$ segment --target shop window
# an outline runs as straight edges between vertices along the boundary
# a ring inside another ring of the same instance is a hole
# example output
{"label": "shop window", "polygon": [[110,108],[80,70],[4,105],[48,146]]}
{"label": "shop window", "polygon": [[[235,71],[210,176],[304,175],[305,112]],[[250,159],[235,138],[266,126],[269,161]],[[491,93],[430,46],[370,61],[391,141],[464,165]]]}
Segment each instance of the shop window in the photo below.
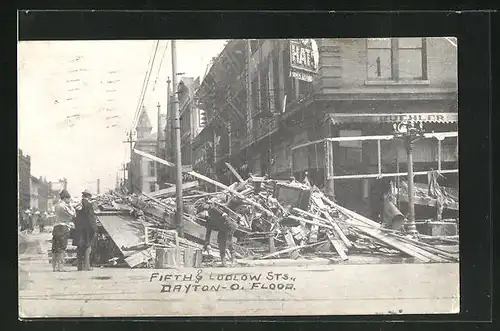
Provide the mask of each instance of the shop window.
{"label": "shop window", "polygon": [[367,38],[367,72],[368,80],[394,80],[396,81],[427,80],[427,61],[426,38]]}

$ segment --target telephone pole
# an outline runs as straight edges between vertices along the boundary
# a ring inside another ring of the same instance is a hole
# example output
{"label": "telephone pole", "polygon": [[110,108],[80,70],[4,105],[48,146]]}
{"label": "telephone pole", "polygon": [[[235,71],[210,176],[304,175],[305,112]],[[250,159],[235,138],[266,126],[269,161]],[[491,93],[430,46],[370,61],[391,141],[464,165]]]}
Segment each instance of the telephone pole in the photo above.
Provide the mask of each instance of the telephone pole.
{"label": "telephone pole", "polygon": [[[132,167],[133,151],[133,143],[135,142],[132,138],[132,131],[131,129],[128,133],[128,138],[125,142],[124,140],[123,143],[129,143],[130,150],[130,154],[129,173],[129,187],[131,195],[134,192],[133,187],[133,171]],[[125,167],[124,169],[124,174],[125,172]]]}
{"label": "telephone pole", "polygon": [[[161,125],[161,107],[159,101],[157,104],[157,137],[156,156],[158,157],[162,157],[161,152],[160,154],[161,149],[160,144],[161,140],[161,134],[162,130]],[[159,189],[161,188],[160,185],[160,180],[162,176],[160,174],[160,164],[157,162],[155,162],[156,180]]]}
{"label": "telephone pole", "polygon": [[180,120],[177,87],[177,64],[176,41],[172,39],[171,43],[172,65],[172,83],[174,92],[173,101],[174,121],[173,126],[175,133],[175,151],[176,159],[175,157],[176,169],[176,193],[177,203],[176,222],[178,233],[181,238],[184,237],[183,224],[182,179],[181,143]]}

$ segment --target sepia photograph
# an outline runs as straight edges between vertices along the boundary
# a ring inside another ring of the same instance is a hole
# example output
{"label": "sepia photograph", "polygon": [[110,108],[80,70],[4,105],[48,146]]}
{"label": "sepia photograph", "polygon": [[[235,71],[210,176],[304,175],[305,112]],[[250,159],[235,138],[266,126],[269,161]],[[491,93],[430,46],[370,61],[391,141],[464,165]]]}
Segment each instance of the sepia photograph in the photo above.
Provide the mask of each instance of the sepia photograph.
{"label": "sepia photograph", "polygon": [[104,317],[260,316],[451,314],[460,313],[458,109],[457,37],[393,37],[379,38],[128,40],[82,40],[18,41],[18,240],[19,318]]}

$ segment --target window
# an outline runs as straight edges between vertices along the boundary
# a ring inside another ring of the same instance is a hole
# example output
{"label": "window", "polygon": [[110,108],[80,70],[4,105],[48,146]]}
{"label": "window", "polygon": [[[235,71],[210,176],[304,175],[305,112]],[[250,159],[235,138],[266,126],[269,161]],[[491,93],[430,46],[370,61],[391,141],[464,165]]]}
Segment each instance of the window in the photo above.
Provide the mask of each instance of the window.
{"label": "window", "polygon": [[367,41],[367,72],[368,80],[392,80],[396,81],[427,80],[427,65],[426,38],[369,38]]}
{"label": "window", "polygon": [[392,79],[393,75],[392,70],[392,57],[391,38],[370,38],[367,42],[368,68],[368,79]]}
{"label": "window", "polygon": [[156,176],[155,168],[155,164],[154,161],[149,161],[148,164],[148,172],[149,176],[153,177]]}

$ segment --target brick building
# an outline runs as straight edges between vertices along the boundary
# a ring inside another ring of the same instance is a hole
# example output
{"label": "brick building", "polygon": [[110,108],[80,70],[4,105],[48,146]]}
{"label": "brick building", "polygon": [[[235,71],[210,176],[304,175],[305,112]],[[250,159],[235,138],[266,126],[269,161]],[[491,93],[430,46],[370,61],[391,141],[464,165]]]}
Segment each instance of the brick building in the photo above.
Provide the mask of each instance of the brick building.
{"label": "brick building", "polygon": [[[307,170],[312,181],[321,187],[325,182],[325,146],[317,145],[291,151],[296,146],[326,138],[380,135],[390,135],[394,123],[407,119],[423,121],[425,132],[456,131],[458,118],[457,97],[457,50],[455,45],[445,38],[358,38],[352,39],[279,40],[234,40],[229,42],[214,63],[198,92],[200,103],[206,112],[209,124],[205,130],[217,127],[222,141],[229,141],[218,149],[214,161],[218,178],[232,180],[223,163],[228,160],[241,171],[261,175],[266,173],[276,178],[288,178],[292,175],[301,180]],[[376,142],[335,142],[333,148],[333,157],[327,162],[332,163],[335,174],[347,174],[371,172],[377,169]],[[456,167],[458,163],[457,138],[445,141],[439,147],[435,142],[423,141],[416,144],[414,156],[416,169],[437,168],[436,158],[443,157],[443,167]],[[382,143],[382,162],[387,172],[396,167],[405,172],[406,162],[404,149],[393,140]],[[339,180],[334,184],[337,196],[363,196],[370,185],[369,179],[356,182]],[[202,134],[195,147],[201,146],[210,139],[210,134]],[[446,176],[457,182],[457,174]]]}
{"label": "brick building", "polygon": [[18,183],[19,205],[19,209],[24,210],[30,208],[30,200],[31,192],[30,187],[31,181],[30,176],[31,178],[31,160],[29,155],[23,155],[22,149],[18,149]]}

